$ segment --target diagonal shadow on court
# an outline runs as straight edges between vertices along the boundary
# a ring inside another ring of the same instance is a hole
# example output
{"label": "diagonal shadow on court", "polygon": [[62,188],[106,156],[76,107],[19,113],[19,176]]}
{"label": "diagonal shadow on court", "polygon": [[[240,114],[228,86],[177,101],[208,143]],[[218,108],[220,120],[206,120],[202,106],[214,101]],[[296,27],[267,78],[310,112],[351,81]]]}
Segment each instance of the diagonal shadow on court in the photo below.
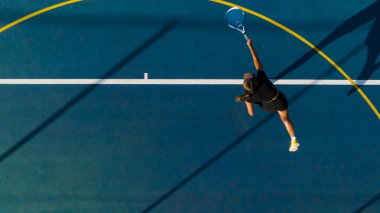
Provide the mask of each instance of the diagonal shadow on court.
{"label": "diagonal shadow on court", "polygon": [[[377,59],[380,54],[380,6],[378,9],[378,15],[375,20],[371,28],[367,37],[366,36],[365,44],[367,47],[367,56],[365,64],[360,74],[357,79],[366,80],[370,79],[374,72],[380,68],[380,62],[377,62]],[[350,95],[356,91],[356,90],[353,86],[346,95]]]}
{"label": "diagonal shadow on court", "polygon": [[[243,142],[246,138],[257,130],[272,119],[278,115],[276,113],[272,113],[261,120],[251,128],[245,132],[235,140],[219,152],[212,157],[202,165],[185,178],[172,188],[152,203],[141,212],[145,213],[149,212],[160,204],[167,199],[193,179],[209,167],[215,162],[221,158],[237,146]],[[310,85],[305,88],[289,98],[289,103],[293,103],[301,97],[316,85]],[[343,58],[337,63],[343,64],[355,55],[363,46],[362,43],[352,50]],[[322,79],[327,77],[331,73],[336,69],[332,67],[323,73],[316,79]]]}
{"label": "diagonal shadow on court", "polygon": [[97,88],[102,81],[111,77],[122,69],[126,65],[131,61],[137,57],[146,49],[151,45],[159,40],[163,36],[175,27],[179,21],[176,20],[169,23],[139,46],[131,53],[114,66],[109,70],[102,76],[101,76],[99,81],[89,86],[78,94],[39,125],[6,151],[0,155],[0,163],[9,157],[15,152],[21,148],[26,144],[33,138],[40,133],[59,118],[65,113],[93,91],[96,87]]}
{"label": "diagonal shadow on court", "polygon": [[[374,62],[379,54],[380,51],[378,39],[379,35],[379,25],[378,21],[380,16],[380,0],[375,0],[377,1],[366,8],[345,21],[340,25],[330,34],[319,43],[316,47],[321,50],[325,47],[341,37],[351,32],[372,20],[376,20],[371,29],[365,43],[368,49],[368,54],[366,63],[360,77],[368,79],[376,69],[376,65]],[[311,58],[318,53],[312,49],[302,56],[276,76],[275,78],[279,79],[282,78],[296,69],[301,66]]]}
{"label": "diagonal shadow on court", "polygon": [[366,203],[362,206],[353,212],[356,213],[361,213],[369,207],[375,203],[380,200],[380,194],[378,194],[372,198]]}

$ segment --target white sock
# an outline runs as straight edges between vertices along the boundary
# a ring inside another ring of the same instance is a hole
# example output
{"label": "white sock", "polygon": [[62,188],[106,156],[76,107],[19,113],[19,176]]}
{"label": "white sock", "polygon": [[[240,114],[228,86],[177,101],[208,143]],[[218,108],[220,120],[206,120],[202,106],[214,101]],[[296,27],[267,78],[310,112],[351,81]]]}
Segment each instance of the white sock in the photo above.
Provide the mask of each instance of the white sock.
{"label": "white sock", "polygon": [[294,137],[291,137],[291,141],[296,140],[296,136],[292,136]]}

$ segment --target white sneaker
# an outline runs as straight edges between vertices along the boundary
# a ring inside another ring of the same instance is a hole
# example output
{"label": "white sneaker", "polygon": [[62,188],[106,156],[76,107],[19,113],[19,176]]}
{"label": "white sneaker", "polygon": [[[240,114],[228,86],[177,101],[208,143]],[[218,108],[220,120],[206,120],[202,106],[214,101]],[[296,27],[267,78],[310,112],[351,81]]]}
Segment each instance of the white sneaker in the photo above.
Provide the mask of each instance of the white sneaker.
{"label": "white sneaker", "polygon": [[298,150],[299,145],[300,145],[296,139],[295,139],[291,141],[290,144],[289,150],[290,152],[294,152]]}

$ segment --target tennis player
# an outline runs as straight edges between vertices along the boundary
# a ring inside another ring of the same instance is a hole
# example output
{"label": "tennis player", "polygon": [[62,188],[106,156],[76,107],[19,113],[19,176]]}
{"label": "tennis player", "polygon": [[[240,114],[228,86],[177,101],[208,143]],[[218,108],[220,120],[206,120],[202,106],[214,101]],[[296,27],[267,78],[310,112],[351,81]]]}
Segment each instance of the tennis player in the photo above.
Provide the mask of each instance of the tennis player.
{"label": "tennis player", "polygon": [[252,40],[248,38],[247,42],[247,46],[248,46],[254,61],[254,65],[257,71],[257,76],[252,73],[248,73],[244,74],[243,89],[244,87],[244,94],[236,97],[236,101],[241,102],[245,102],[248,112],[249,116],[254,116],[254,108],[253,103],[258,105],[264,110],[270,112],[277,112],[285,126],[287,131],[291,138],[290,146],[289,151],[294,152],[298,150],[299,144],[296,138],[293,123],[289,118],[288,109],[288,103],[286,98],[283,93],[276,88],[268,78],[265,73],[256,51],[253,46]]}

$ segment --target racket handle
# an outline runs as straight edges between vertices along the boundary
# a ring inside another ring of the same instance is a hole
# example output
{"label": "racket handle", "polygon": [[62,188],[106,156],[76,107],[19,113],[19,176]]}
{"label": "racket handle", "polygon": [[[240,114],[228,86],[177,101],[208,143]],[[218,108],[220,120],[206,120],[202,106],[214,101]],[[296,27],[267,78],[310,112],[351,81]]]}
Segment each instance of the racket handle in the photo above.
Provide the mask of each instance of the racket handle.
{"label": "racket handle", "polygon": [[244,33],[243,35],[246,40],[248,40],[250,38]]}

